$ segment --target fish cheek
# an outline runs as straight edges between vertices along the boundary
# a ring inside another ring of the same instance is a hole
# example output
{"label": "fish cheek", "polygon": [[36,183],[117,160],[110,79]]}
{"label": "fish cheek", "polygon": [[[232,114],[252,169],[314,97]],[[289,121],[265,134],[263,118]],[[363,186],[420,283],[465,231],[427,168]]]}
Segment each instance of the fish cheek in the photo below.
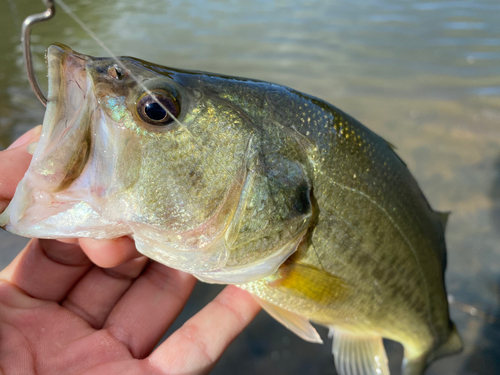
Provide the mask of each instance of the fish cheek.
{"label": "fish cheek", "polygon": [[120,182],[122,189],[127,189],[134,185],[139,180],[142,161],[142,150],[140,142],[132,137],[126,139],[116,161],[115,174],[116,179]]}

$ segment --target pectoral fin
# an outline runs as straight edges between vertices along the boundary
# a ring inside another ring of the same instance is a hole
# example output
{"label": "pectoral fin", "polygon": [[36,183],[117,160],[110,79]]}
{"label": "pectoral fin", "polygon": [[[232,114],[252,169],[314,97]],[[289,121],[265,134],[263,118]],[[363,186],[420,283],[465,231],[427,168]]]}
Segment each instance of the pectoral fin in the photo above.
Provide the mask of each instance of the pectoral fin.
{"label": "pectoral fin", "polygon": [[340,278],[316,267],[306,264],[302,264],[287,260],[281,266],[276,274],[274,274],[273,279],[269,284],[272,287],[306,300],[311,300],[321,305],[327,305],[333,301],[342,301],[351,291],[346,282]]}
{"label": "pectoral fin", "polygon": [[339,375],[390,375],[386,353],[381,336],[359,335],[335,329],[331,329],[329,333],[334,335],[332,353],[333,351],[336,369]]}
{"label": "pectoral fin", "polygon": [[320,336],[316,330],[311,324],[308,319],[299,315],[279,307],[254,296],[255,299],[259,302],[263,309],[269,313],[272,317],[303,339],[310,342],[323,344],[323,342]]}

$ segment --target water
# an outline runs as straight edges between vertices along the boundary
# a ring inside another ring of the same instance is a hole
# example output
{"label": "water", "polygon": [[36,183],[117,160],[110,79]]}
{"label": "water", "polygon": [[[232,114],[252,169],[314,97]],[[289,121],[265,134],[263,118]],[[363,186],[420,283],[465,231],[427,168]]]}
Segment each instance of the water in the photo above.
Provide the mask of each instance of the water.
{"label": "water", "polygon": [[[463,354],[436,361],[426,373],[436,375],[500,374],[500,103],[500,3],[496,0],[428,1],[409,0],[309,1],[208,1],[110,0],[105,2],[76,0],[68,4],[116,54],[134,56],[165,65],[248,77],[276,82],[325,99],[355,117],[395,145],[435,209],[452,212],[447,229],[448,255],[447,287],[454,300],[451,313],[465,341]],[[335,374],[329,343],[323,346],[305,343],[261,313],[221,359],[213,374]],[[0,148],[4,148],[21,133],[41,122],[44,109],[32,94],[22,67],[22,55],[19,41],[20,23],[27,15],[44,10],[40,2],[29,0],[4,0],[0,6],[0,22],[2,29],[0,64]],[[83,53],[101,55],[105,53],[60,9],[55,19],[34,28],[34,50],[37,54],[36,66],[42,86],[46,85],[43,51],[51,42],[60,41]],[[218,291],[217,287],[199,285],[178,324],[193,314]],[[0,261],[6,265],[26,240],[2,232],[0,236]],[[388,343],[393,375],[397,375],[402,349],[398,344]]]}

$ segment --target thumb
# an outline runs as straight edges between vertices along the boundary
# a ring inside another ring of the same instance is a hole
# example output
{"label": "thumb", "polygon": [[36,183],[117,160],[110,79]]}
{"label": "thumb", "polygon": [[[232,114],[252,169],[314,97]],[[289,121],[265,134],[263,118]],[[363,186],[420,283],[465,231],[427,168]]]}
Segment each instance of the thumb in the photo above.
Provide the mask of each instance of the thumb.
{"label": "thumb", "polygon": [[35,141],[38,139],[41,133],[42,125],[38,125],[27,132],[25,133],[10,145],[7,149],[8,150],[24,145],[26,145]]}
{"label": "thumb", "polygon": [[0,152],[0,213],[4,210],[8,203],[12,199],[17,185],[24,175],[31,161],[32,155],[29,154],[26,149],[27,144],[37,141],[41,132],[41,126],[37,126],[24,134],[19,138],[5,150]]}

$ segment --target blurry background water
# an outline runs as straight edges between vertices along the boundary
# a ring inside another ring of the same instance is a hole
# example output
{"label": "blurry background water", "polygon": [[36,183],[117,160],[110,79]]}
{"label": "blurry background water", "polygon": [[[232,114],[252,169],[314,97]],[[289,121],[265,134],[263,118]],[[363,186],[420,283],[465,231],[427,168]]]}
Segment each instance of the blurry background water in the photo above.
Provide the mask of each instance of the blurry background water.
{"label": "blurry background water", "polygon": [[[169,0],[68,0],[68,4],[116,54],[136,56],[153,62],[186,69],[204,70],[276,82],[322,98],[347,112],[397,146],[399,155],[405,160],[433,207],[441,211],[452,211],[447,230],[448,254],[447,286],[452,300],[451,314],[464,338],[465,348],[461,355],[436,361],[426,374],[474,374],[487,375],[500,374],[500,21],[500,2],[496,0],[342,0],[318,1],[252,0],[191,1]],[[329,340],[322,346],[305,343],[262,312],[225,354],[213,374],[335,374]],[[42,121],[44,109],[31,92],[24,70],[19,36],[22,21],[27,15],[44,10],[38,0],[2,0],[0,7],[0,149],[7,147],[16,137]],[[46,85],[43,52],[49,44],[56,41],[64,43],[81,52],[94,55],[105,55],[104,51],[59,8],[55,20],[34,27],[35,64],[42,86]],[[221,289],[200,283],[176,327],[199,309]],[[27,240],[0,231],[0,262],[6,266]],[[392,374],[398,375],[402,351],[398,344],[387,342]]]}

